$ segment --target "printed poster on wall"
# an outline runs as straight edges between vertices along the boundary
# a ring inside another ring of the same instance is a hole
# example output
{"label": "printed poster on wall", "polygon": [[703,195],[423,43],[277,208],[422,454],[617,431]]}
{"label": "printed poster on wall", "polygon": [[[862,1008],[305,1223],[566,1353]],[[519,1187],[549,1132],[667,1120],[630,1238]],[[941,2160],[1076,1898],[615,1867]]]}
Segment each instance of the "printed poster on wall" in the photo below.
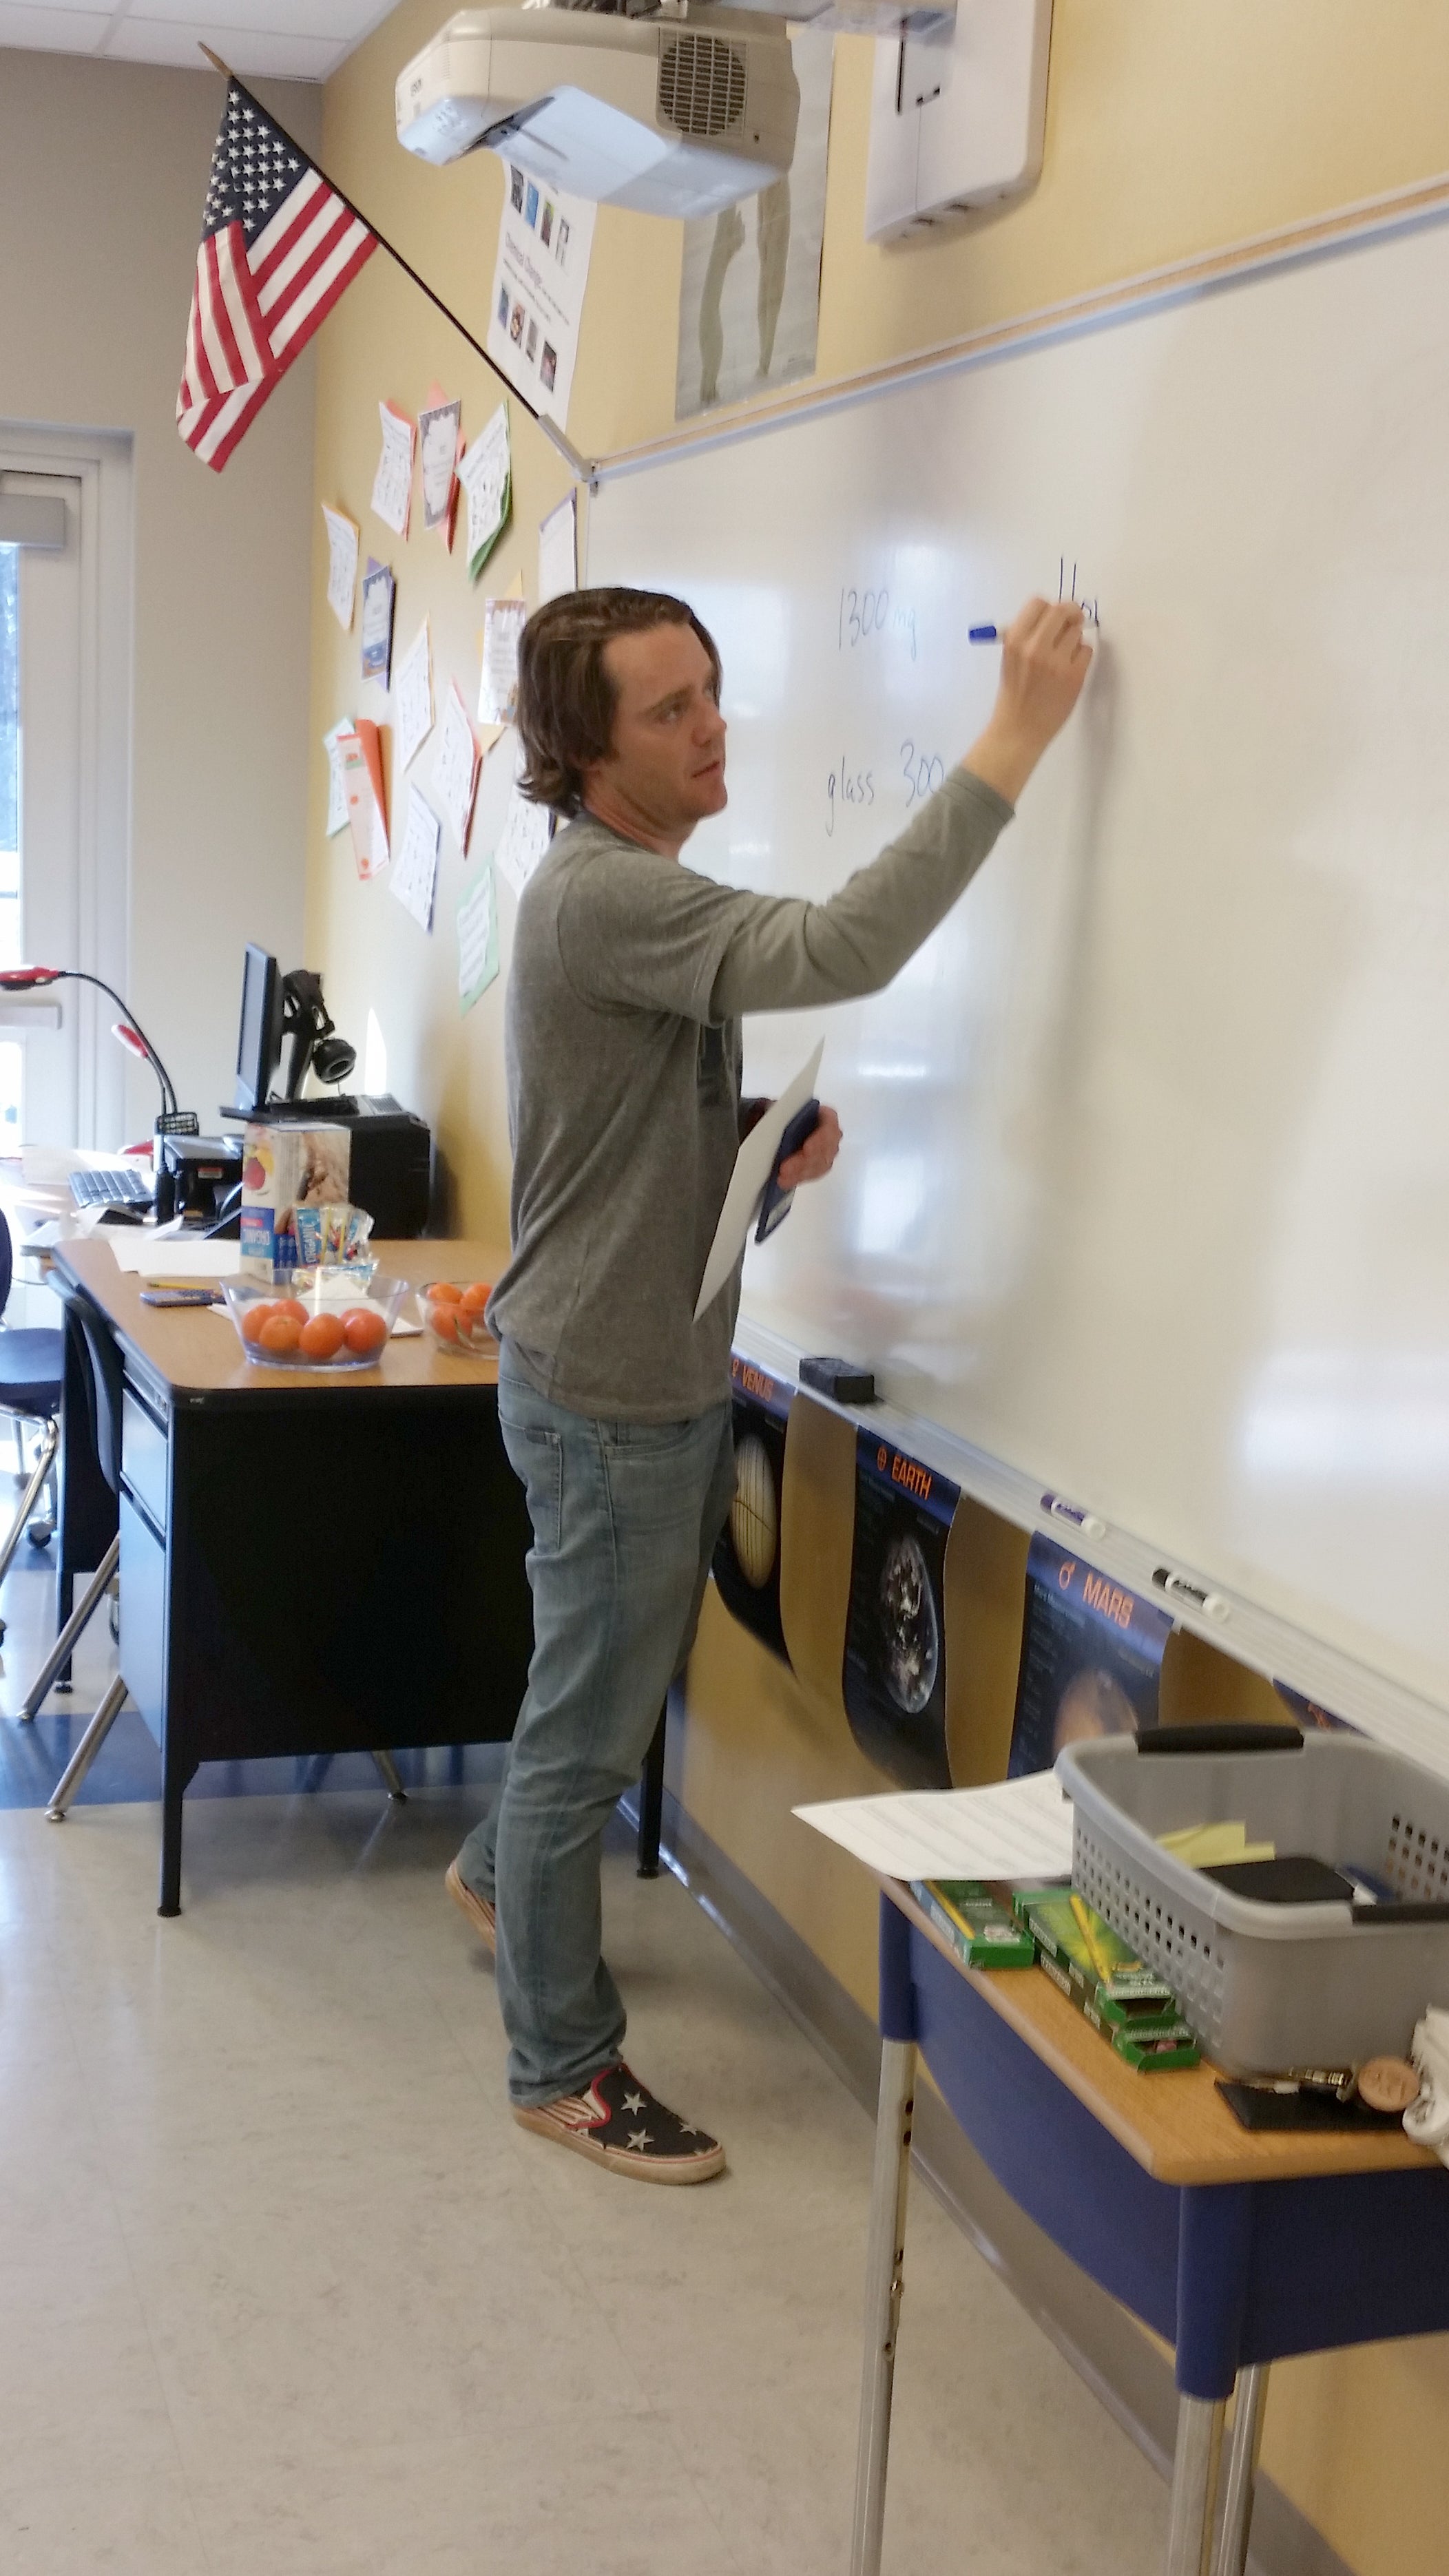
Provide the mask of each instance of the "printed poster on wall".
{"label": "printed poster on wall", "polygon": [[842,1687],[852,1732],[863,1753],[904,1787],[942,1789],[951,1785],[946,1746],[946,1646],[943,1587],[946,1546],[959,1497],[958,1486],[862,1427],[857,1433],[854,1538]]}
{"label": "printed poster on wall", "polygon": [[834,43],[829,33],[796,31],[790,41],[800,100],[794,157],[788,173],[760,192],[711,216],[684,222],[676,382],[676,418],[683,418],[813,373],[816,363]]}
{"label": "printed poster on wall", "polygon": [[794,1388],[773,1378],[736,1353],[731,1361],[736,1490],[728,1520],[716,1545],[712,1568],[716,1586],[728,1611],[775,1655],[788,1663],[780,1606],[780,1544],[786,1435]]}
{"label": "printed poster on wall", "polygon": [[547,189],[508,163],[486,344],[487,356],[536,409],[565,428],[589,266],[595,215],[594,204]]}
{"label": "printed poster on wall", "polygon": [[1065,1745],[1088,1738],[1136,1732],[1157,1725],[1162,1657],[1174,1624],[1169,1614],[1110,1580],[1046,1535],[1036,1535],[1028,1552],[1025,1621],[1009,1767],[1010,1778],[1051,1768]]}

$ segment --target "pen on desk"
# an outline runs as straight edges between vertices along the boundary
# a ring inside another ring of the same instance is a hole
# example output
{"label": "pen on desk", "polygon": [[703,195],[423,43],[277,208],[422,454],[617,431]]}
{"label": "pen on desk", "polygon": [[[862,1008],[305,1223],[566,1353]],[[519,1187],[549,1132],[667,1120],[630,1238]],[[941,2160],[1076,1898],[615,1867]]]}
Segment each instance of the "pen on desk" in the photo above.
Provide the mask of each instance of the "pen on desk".
{"label": "pen on desk", "polygon": [[1041,1509],[1050,1516],[1068,1523],[1086,1535],[1096,1538],[1106,1535],[1106,1524],[1097,1515],[1072,1503],[1064,1497],[1047,1491],[1041,1497]]}

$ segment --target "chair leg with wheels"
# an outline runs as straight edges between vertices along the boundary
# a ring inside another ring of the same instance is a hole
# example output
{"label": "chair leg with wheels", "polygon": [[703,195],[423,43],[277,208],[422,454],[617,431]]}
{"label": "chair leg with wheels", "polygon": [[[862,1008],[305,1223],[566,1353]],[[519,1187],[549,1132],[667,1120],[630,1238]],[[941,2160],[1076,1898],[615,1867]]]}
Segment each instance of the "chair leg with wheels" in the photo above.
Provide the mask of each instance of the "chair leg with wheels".
{"label": "chair leg with wheels", "polygon": [[118,1536],[112,1542],[100,1567],[90,1581],[82,1598],[58,1636],[49,1656],[26,1696],[19,1714],[21,1721],[33,1721],[57,1675],[69,1661],[75,1646],[116,1571],[119,1561],[120,1541]]}
{"label": "chair leg with wheels", "polygon": [[388,1750],[374,1749],[372,1758],[386,1788],[389,1798],[400,1804],[406,1802],[406,1791],[392,1755]]}
{"label": "chair leg with wheels", "polygon": [[124,1703],[127,1693],[124,1679],[117,1674],[92,1717],[54,1792],[47,1809],[49,1820],[63,1821],[68,1806],[90,1769]]}

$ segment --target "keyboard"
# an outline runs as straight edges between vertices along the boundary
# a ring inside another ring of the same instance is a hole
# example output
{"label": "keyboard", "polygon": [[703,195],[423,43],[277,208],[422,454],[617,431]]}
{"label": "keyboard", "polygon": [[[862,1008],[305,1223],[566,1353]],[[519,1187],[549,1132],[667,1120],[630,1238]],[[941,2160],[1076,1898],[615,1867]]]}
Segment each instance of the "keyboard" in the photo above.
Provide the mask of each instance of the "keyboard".
{"label": "keyboard", "polygon": [[74,1203],[81,1208],[108,1205],[149,1206],[153,1197],[153,1183],[148,1169],[138,1167],[134,1169],[110,1169],[80,1170],[70,1175],[70,1188]]}

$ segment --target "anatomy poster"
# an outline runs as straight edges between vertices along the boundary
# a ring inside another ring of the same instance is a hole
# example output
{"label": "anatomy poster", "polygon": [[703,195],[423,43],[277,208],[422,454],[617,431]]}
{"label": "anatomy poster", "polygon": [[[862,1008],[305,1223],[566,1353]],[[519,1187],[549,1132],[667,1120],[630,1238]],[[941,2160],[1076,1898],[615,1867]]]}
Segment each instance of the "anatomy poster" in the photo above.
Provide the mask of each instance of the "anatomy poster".
{"label": "anatomy poster", "polygon": [[863,1753],[905,1788],[947,1788],[951,1785],[946,1742],[946,1640],[944,1614],[945,1551],[960,1493],[957,1485],[863,1427],[857,1434],[854,1539],[842,1688],[852,1732]]}
{"label": "anatomy poster", "polygon": [[802,32],[790,38],[801,101],[792,169],[769,187],[719,213],[684,223],[675,417],[683,418],[813,373],[816,359],[834,46],[830,34]]}

